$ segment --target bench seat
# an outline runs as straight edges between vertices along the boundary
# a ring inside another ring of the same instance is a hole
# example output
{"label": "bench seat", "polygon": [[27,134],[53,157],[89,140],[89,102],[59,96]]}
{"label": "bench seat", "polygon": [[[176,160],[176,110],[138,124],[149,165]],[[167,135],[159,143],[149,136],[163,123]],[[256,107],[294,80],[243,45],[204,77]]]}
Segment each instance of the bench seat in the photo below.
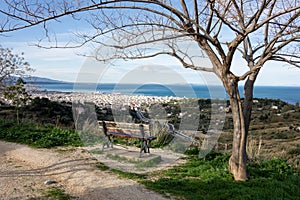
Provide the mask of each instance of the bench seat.
{"label": "bench seat", "polygon": [[143,136],[135,134],[130,134],[119,132],[107,132],[106,135],[109,136],[114,136],[122,138],[132,138],[137,139],[152,140],[156,139],[156,137],[154,136]]}

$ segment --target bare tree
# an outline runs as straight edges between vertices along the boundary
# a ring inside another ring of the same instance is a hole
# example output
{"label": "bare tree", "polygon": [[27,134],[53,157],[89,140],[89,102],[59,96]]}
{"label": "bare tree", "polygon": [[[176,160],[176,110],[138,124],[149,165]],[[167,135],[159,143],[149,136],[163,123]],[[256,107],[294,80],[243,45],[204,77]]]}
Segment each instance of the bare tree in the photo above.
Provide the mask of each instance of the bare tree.
{"label": "bare tree", "polygon": [[[89,33],[77,34],[79,40],[77,45],[69,43],[64,46],[52,46],[58,48],[64,48],[80,46],[94,43],[114,49],[114,55],[110,58],[136,59],[152,57],[159,55],[171,55],[180,61],[183,67],[198,70],[208,71],[216,74],[222,82],[229,96],[231,105],[234,124],[232,153],[229,163],[230,170],[234,176],[235,180],[246,180],[247,176],[246,161],[247,163],[246,145],[252,109],[253,87],[256,79],[262,67],[269,61],[280,61],[298,67],[300,66],[299,44],[300,38],[300,4],[299,0],[179,0],[126,0],[74,1],[70,2],[65,0],[51,1],[3,0],[4,4],[0,10],[2,16],[0,34],[33,26],[40,25],[46,30],[46,34],[50,37],[48,30],[47,22],[60,19],[65,16],[70,16],[75,20],[85,20],[92,26],[93,31]],[[248,69],[242,76],[232,73],[233,61],[237,57],[241,57],[246,61]],[[200,56],[206,56],[211,60],[213,67],[209,68],[198,63],[193,59],[195,55]],[[238,84],[245,79],[244,92],[245,100],[241,100]],[[185,41],[194,42],[193,51],[184,47]],[[96,55],[98,60],[106,60],[109,58]]]}

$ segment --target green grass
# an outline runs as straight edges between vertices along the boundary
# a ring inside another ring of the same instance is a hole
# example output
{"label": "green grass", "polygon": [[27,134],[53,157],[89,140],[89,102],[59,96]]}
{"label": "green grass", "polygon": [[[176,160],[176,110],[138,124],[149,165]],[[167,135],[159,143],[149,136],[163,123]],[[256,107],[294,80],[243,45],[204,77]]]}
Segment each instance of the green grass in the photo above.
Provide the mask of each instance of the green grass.
{"label": "green grass", "polygon": [[175,167],[160,174],[158,179],[154,181],[145,179],[139,181],[151,189],[164,194],[170,194],[187,199],[272,199],[299,199],[300,195],[300,171],[289,166],[284,160],[274,158],[270,160],[257,161],[250,163],[248,167],[250,176],[249,180],[245,182],[235,182],[228,170],[228,162],[229,156],[215,153],[211,153],[207,159],[199,159],[192,156],[188,159],[187,163],[179,167]]}
{"label": "green grass", "polygon": [[52,187],[50,188],[49,188],[44,191],[42,191],[42,196],[37,198],[32,197],[27,200],[69,200],[74,199],[71,195],[64,193],[66,192],[62,189],[57,187]]}
{"label": "green grass", "polygon": [[160,156],[149,160],[143,161],[136,160],[120,156],[118,155],[108,154],[105,156],[113,160],[115,160],[121,162],[125,162],[134,164],[135,168],[142,170],[144,168],[149,168],[157,166],[162,160]]}
{"label": "green grass", "polygon": [[136,163],[137,161],[131,159],[121,156],[120,156],[116,154],[107,154],[106,156],[107,158],[121,162]]}
{"label": "green grass", "polygon": [[148,176],[145,174],[140,174],[128,172],[124,172],[120,170],[116,169],[109,169],[116,174],[118,174],[120,177],[129,179],[138,180],[142,180],[146,178]]}
{"label": "green grass", "polygon": [[110,169],[109,167],[100,162],[96,164],[96,167],[102,171],[106,171]]}
{"label": "green grass", "polygon": [[139,162],[138,161],[135,165],[136,168],[140,169],[145,168],[149,168],[157,166],[162,160],[160,156],[159,156],[157,157],[156,157],[152,159],[144,161]]}
{"label": "green grass", "polygon": [[48,190],[44,192],[45,194],[45,198],[49,200],[69,200],[73,198],[68,194],[66,194],[64,190],[60,188],[54,187],[53,188],[49,188]]}
{"label": "green grass", "polygon": [[58,128],[53,125],[42,125],[30,123],[24,123],[18,124],[14,121],[0,120],[0,139],[5,141],[26,144],[33,147],[44,148],[49,148],[59,146],[83,146],[82,142],[78,134],[75,130]]}
{"label": "green grass", "polygon": [[99,149],[92,149],[88,151],[89,153],[94,154],[103,154],[103,151]]}
{"label": "green grass", "polygon": [[285,160],[274,158],[270,160],[256,160],[249,163],[248,167],[250,176],[248,181],[244,182],[235,182],[228,169],[228,163],[229,155],[225,155],[218,153],[212,152],[204,159],[200,159],[196,156],[192,154],[197,152],[190,151],[186,163],[180,166],[173,167],[171,169],[144,174],[127,173],[119,170],[109,169],[124,178],[134,179],[143,184],[148,188],[166,196],[170,196],[180,199],[197,200],[206,199],[210,200],[229,199],[247,199],[251,200],[256,199],[258,200],[263,199],[299,199],[300,195],[300,171],[287,164]]}

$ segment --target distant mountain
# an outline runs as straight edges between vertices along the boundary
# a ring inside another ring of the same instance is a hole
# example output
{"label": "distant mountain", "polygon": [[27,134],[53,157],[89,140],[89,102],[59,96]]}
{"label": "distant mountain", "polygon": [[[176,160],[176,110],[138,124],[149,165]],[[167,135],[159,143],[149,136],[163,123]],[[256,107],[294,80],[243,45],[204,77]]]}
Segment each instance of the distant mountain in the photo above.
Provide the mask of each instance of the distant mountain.
{"label": "distant mountain", "polygon": [[27,77],[22,79],[27,83],[35,84],[38,83],[50,83],[54,84],[55,82],[55,84],[62,83],[68,83],[63,81],[57,80],[56,80],[48,78],[37,77],[33,76],[35,77]]}

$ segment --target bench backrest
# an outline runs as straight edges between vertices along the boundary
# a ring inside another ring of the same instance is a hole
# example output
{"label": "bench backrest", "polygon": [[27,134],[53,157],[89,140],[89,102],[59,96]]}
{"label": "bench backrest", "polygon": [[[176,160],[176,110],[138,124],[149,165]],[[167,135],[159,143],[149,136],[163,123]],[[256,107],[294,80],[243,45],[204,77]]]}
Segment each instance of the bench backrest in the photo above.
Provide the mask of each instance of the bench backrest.
{"label": "bench backrest", "polygon": [[[99,121],[99,124],[101,128],[102,128],[104,133],[107,132],[117,132],[129,134],[135,134],[139,135],[142,134],[150,136],[151,134],[149,126],[149,124],[142,124],[128,123],[122,122],[108,121],[104,121],[105,125],[106,126],[103,126],[103,121]],[[106,127],[106,130],[103,128]]]}

